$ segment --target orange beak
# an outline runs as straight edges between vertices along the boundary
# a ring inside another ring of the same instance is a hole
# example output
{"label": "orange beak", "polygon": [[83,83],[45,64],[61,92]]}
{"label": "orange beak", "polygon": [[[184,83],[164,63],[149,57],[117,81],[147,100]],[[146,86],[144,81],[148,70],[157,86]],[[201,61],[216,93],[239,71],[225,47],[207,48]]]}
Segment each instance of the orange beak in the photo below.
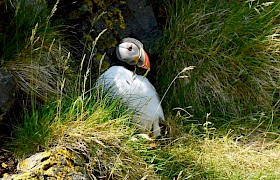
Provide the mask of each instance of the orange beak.
{"label": "orange beak", "polygon": [[139,67],[146,69],[150,69],[150,63],[149,58],[146,52],[143,50],[144,54],[142,55],[145,56],[140,58],[143,60],[143,65]]}

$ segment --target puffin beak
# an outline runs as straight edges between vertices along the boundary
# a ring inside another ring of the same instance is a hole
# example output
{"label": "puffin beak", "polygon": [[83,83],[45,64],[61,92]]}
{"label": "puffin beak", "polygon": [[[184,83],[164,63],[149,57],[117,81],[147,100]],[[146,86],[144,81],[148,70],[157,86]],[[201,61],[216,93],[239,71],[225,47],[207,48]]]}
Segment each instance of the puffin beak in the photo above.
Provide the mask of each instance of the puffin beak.
{"label": "puffin beak", "polygon": [[140,58],[138,63],[138,67],[140,67],[148,70],[149,68],[150,70],[150,63],[149,58],[147,54],[144,50],[145,49],[141,49],[141,54],[142,54]]}

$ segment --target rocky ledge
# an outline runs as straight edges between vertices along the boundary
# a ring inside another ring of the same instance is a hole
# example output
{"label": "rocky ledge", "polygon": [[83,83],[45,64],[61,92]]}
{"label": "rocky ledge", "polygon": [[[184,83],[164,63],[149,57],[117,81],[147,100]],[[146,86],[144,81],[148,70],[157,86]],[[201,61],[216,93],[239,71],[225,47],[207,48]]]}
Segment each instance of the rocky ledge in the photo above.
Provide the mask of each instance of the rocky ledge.
{"label": "rocky ledge", "polygon": [[31,156],[30,157],[19,162],[17,168],[18,174],[11,175],[5,174],[2,180],[9,180],[30,179],[48,179],[46,180],[64,179],[81,180],[90,179],[82,172],[84,171],[83,166],[83,160],[79,156],[63,147],[56,147],[52,149],[44,152],[41,152]]}

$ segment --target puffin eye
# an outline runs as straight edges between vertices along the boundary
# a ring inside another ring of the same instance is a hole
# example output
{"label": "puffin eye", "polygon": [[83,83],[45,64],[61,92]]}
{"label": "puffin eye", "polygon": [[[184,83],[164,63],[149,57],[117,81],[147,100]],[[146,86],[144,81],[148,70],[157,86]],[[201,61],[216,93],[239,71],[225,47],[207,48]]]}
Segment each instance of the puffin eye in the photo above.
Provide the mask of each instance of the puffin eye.
{"label": "puffin eye", "polygon": [[132,46],[131,46],[127,48],[129,51],[132,51]]}

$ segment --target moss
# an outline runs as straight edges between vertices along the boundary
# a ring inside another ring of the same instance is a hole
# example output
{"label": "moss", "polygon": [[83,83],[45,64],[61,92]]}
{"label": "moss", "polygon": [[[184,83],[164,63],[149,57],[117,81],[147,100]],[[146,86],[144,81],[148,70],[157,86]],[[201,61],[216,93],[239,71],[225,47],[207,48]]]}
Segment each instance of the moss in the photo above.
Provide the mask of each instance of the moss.
{"label": "moss", "polygon": [[119,27],[124,30],[126,27],[126,23],[125,25],[124,19],[122,15],[120,10],[119,9],[115,9],[114,11],[115,15],[116,13],[119,18],[118,21],[120,22]]}
{"label": "moss", "polygon": [[124,5],[126,4],[125,1],[118,2],[118,1],[98,0],[84,0],[84,2],[86,5],[89,12],[94,15],[97,16],[103,13],[104,12],[106,12],[102,18],[106,24],[106,28],[110,29],[108,30],[113,30],[119,27],[124,30],[126,26],[121,11],[118,7],[119,5],[117,4]]}
{"label": "moss", "polygon": [[[112,0],[114,1],[104,0],[83,0],[71,5],[65,0],[60,0],[60,6],[67,6],[67,9],[62,8],[58,9],[56,13],[53,18],[52,25],[56,25],[61,26],[61,24],[71,27],[75,24],[75,31],[73,34],[69,33],[66,35],[67,37],[68,44],[71,44],[68,49],[73,49],[73,55],[74,59],[81,60],[84,54],[89,55],[85,58],[93,58],[90,60],[92,63],[92,70],[98,73],[99,69],[100,58],[96,56],[92,56],[92,52],[94,55],[99,54],[104,55],[102,54],[106,53],[106,55],[103,62],[110,63],[110,56],[118,42],[119,39],[115,38],[118,37],[122,38],[125,33],[126,24],[123,12],[127,12],[127,6],[126,1],[120,1]],[[98,39],[98,44],[95,44],[96,37],[105,29],[108,30]],[[67,17],[62,22],[61,17]],[[81,63],[77,62],[77,66]],[[96,75],[95,73],[92,74]]]}

